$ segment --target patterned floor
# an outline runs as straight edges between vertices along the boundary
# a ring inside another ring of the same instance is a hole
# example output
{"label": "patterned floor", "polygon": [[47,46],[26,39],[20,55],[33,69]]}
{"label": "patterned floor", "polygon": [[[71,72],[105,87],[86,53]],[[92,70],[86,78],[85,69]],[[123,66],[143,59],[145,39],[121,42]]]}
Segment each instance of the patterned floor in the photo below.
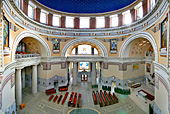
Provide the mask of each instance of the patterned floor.
{"label": "patterned floor", "polygon": [[[145,114],[128,96],[116,94],[119,99],[119,103],[112,105],[104,107],[100,107],[99,105],[94,105],[92,98],[92,91],[98,89],[92,89],[91,87],[91,83],[83,82],[82,83],[78,83],[78,86],[70,86],[69,89],[69,95],[70,97],[71,92],[77,92],[82,94],[82,108],[80,109],[92,109],[96,111],[100,114]],[[34,97],[32,96],[30,87],[28,88],[23,90],[23,103],[27,104],[26,105],[26,106],[23,110],[17,109],[17,114],[69,114],[72,110],[76,109],[72,107],[68,107],[67,104],[69,97],[66,100],[67,101],[63,104],[65,105],[57,104],[57,102],[48,101],[49,96],[48,96],[43,92],[38,92],[36,96]],[[64,96],[66,92],[58,92],[55,94],[60,95],[62,94]]]}

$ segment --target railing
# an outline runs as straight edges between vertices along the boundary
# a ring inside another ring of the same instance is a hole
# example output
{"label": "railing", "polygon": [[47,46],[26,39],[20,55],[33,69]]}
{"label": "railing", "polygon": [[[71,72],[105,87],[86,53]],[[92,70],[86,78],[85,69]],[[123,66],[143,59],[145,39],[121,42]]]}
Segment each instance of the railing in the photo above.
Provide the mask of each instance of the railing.
{"label": "railing", "polygon": [[16,54],[15,57],[15,59],[23,58],[34,57],[40,57],[40,54]]}

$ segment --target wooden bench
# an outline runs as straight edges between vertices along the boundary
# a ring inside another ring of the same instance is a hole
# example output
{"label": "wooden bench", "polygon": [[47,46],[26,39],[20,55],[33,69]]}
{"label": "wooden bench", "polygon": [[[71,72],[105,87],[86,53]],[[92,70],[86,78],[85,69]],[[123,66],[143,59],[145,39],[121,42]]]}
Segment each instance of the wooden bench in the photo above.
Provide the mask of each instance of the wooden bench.
{"label": "wooden bench", "polygon": [[61,104],[63,105],[69,93],[70,92],[66,92],[66,93],[63,99]]}
{"label": "wooden bench", "polygon": [[109,96],[110,94],[111,99],[113,102],[114,105],[116,103],[116,101],[110,92],[109,91]]}
{"label": "wooden bench", "polygon": [[53,100],[54,103],[57,99],[58,97],[57,94]]}
{"label": "wooden bench", "polygon": [[94,102],[95,105],[97,105],[97,98],[95,92],[93,91],[92,95]]}
{"label": "wooden bench", "polygon": [[49,99],[50,102],[53,98],[54,96],[55,95],[51,95]]}
{"label": "wooden bench", "polygon": [[113,96],[116,98],[117,104],[119,102],[117,97],[113,92]]}
{"label": "wooden bench", "polygon": [[109,103],[110,106],[112,104],[110,99],[106,91],[104,91],[106,97]]}
{"label": "wooden bench", "polygon": [[68,102],[68,106],[72,106],[71,105],[73,98],[74,92],[71,93],[73,94],[71,94]]}
{"label": "wooden bench", "polygon": [[100,91],[101,97],[103,98],[105,106],[107,106],[107,101],[101,89]]}
{"label": "wooden bench", "polygon": [[62,95],[60,95],[59,100],[58,98],[57,104],[59,104],[62,98]]}
{"label": "wooden bench", "polygon": [[99,93],[97,90],[97,94],[99,98],[99,101],[100,107],[103,107],[103,103]]}
{"label": "wooden bench", "polygon": [[80,93],[78,97],[77,106],[78,108],[82,106],[81,103],[81,95]]}

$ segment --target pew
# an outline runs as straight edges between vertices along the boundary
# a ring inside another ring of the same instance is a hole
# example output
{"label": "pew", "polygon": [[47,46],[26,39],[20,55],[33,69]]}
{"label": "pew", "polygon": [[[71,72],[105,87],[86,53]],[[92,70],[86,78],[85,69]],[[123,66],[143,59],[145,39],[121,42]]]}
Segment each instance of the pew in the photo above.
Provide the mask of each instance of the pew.
{"label": "pew", "polygon": [[108,100],[110,106],[112,104],[110,99],[106,91],[104,91],[105,95]]}
{"label": "pew", "polygon": [[57,104],[59,104],[62,98],[62,95],[60,95],[59,100],[58,98]]}
{"label": "pew", "polygon": [[95,105],[97,105],[97,98],[95,92],[93,91],[92,95],[94,102]]}
{"label": "pew", "polygon": [[66,92],[66,93],[63,99],[61,104],[63,105],[69,93],[70,92]]}
{"label": "pew", "polygon": [[49,99],[50,102],[53,98],[54,96],[55,95],[51,95]]}
{"label": "pew", "polygon": [[110,94],[111,99],[113,102],[114,105],[116,103],[116,101],[110,92],[109,91],[109,96]]}
{"label": "pew", "polygon": [[78,97],[77,106],[78,108],[81,107],[81,95],[80,93]]}
{"label": "pew", "polygon": [[113,97],[115,97],[117,104],[119,102],[117,97],[113,92]]}
{"label": "pew", "polygon": [[53,100],[54,103],[57,99],[58,97],[57,94]]}
{"label": "pew", "polygon": [[101,97],[103,98],[105,106],[107,106],[107,101],[101,89],[100,91]]}
{"label": "pew", "polygon": [[72,105],[71,104],[71,101],[74,94],[74,92],[71,93],[73,94],[71,94],[68,102],[68,106]]}
{"label": "pew", "polygon": [[77,98],[77,93],[75,93],[74,99],[72,104],[74,104],[71,106],[75,107],[76,106]]}
{"label": "pew", "polygon": [[97,90],[97,94],[99,98],[99,101],[100,107],[103,107],[103,103],[99,93]]}

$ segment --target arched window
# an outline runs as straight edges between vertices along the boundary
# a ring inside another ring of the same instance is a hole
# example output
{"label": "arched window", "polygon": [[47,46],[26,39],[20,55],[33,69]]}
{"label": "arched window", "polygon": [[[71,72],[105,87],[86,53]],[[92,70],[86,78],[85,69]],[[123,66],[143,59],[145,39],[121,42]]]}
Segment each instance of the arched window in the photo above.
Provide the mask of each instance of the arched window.
{"label": "arched window", "polygon": [[141,19],[143,16],[143,11],[142,2],[141,2],[135,7],[137,14],[137,20]]}
{"label": "arched window", "polygon": [[80,28],[89,28],[90,24],[90,18],[88,17],[80,17]]}
{"label": "arched window", "polygon": [[32,7],[29,3],[28,8],[28,17],[32,18],[33,20],[33,9],[34,11],[33,5]]}
{"label": "arched window", "polygon": [[111,27],[119,26],[118,25],[118,15],[113,15],[109,18],[111,19],[110,23],[111,21]]}
{"label": "arched window", "polygon": [[66,16],[66,27],[71,28],[75,27],[74,26],[74,17],[72,17]]}
{"label": "arched window", "polygon": [[47,14],[43,11],[41,11],[40,18],[40,22],[46,24],[47,16]]}
{"label": "arched window", "polygon": [[53,26],[59,26],[60,24],[60,17],[62,16],[57,15],[53,15]]}
{"label": "arched window", "polygon": [[129,25],[132,21],[131,17],[130,10],[127,10],[127,11],[123,13],[124,17],[124,25]]}
{"label": "arched window", "polygon": [[105,18],[103,17],[96,17],[96,28],[104,28],[105,26]]}

